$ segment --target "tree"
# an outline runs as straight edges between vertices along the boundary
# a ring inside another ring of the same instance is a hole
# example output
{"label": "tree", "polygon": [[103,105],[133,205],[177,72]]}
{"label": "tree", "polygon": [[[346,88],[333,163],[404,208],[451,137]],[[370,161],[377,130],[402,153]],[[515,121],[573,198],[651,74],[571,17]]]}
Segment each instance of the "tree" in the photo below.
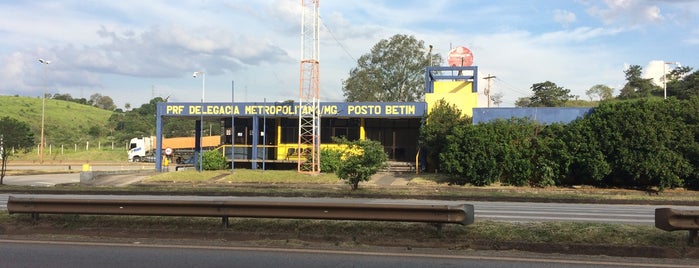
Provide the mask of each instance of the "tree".
{"label": "tree", "polygon": [[555,83],[548,81],[541,83],[533,84],[531,88],[534,94],[530,99],[529,107],[559,107],[564,106],[567,101],[574,97],[573,95],[570,95],[570,90],[557,86]]}
{"label": "tree", "polygon": [[514,104],[515,104],[516,107],[529,107],[531,103],[531,102],[530,98],[525,97],[521,97],[517,99]]}
{"label": "tree", "polygon": [[502,102],[503,94],[501,93],[495,93],[490,96],[490,100],[494,103],[492,104],[499,107]]}
{"label": "tree", "polygon": [[409,102],[422,100],[424,93],[424,75],[425,69],[429,64],[437,65],[441,64],[441,56],[437,54],[431,54],[431,50],[426,53],[424,41],[419,41],[412,36],[397,34],[387,40],[383,39],[372,48],[371,52],[360,57],[355,68],[350,71],[349,78],[343,82],[343,92],[347,102],[362,101],[394,101]]}
{"label": "tree", "polygon": [[111,111],[113,111],[116,107],[112,98],[107,96],[102,96],[101,94],[97,93],[90,96],[90,98],[89,103],[94,106],[103,109]]}
{"label": "tree", "polygon": [[463,125],[470,125],[468,118],[463,117],[460,109],[458,109],[456,105],[451,105],[443,99],[439,99],[426,118],[426,123],[421,127],[419,143],[427,152],[428,157],[434,165],[434,169],[440,169],[439,164],[439,154],[445,151],[447,144],[447,136],[452,134],[456,126]]}
{"label": "tree", "polygon": [[[157,97],[142,105],[138,108],[133,109],[127,112],[114,112],[109,119],[109,127],[114,133],[115,140],[120,141],[127,141],[134,137],[151,136],[155,134],[156,108],[158,102],[163,102],[162,97]],[[190,129],[194,129],[193,124]]]}
{"label": "tree", "polygon": [[642,73],[642,67],[638,65],[632,65],[624,72],[626,77],[627,82],[624,86],[620,91],[619,98],[622,99],[628,99],[637,98],[650,97],[654,91],[661,91],[661,88],[653,84],[652,78],[645,79],[641,77]]}
{"label": "tree", "polygon": [[0,185],[2,185],[6,169],[6,164],[14,149],[15,150],[22,150],[27,151],[34,147],[34,136],[28,124],[24,123],[12,118],[6,116],[0,119],[0,138],[2,141],[0,152],[1,163],[0,172]]}
{"label": "tree", "polygon": [[699,70],[687,75],[692,69],[689,67],[682,67],[673,70],[668,74],[669,78],[667,85],[667,92],[668,96],[675,96],[680,99],[689,99],[693,96],[699,96]]}
{"label": "tree", "polygon": [[607,100],[613,98],[613,91],[614,89],[608,86],[602,84],[598,84],[591,87],[591,88],[586,91],[586,95],[590,98],[591,102],[595,97],[600,100]]}
{"label": "tree", "polygon": [[70,94],[59,94],[57,93],[53,95],[53,99],[59,100],[72,101],[74,100]]}
{"label": "tree", "polygon": [[369,180],[372,175],[377,173],[385,164],[387,160],[387,154],[383,151],[383,147],[379,142],[370,140],[363,140],[349,141],[343,138],[335,140],[344,148],[342,152],[341,163],[335,172],[337,176],[351,186],[351,190],[356,190],[360,182]]}

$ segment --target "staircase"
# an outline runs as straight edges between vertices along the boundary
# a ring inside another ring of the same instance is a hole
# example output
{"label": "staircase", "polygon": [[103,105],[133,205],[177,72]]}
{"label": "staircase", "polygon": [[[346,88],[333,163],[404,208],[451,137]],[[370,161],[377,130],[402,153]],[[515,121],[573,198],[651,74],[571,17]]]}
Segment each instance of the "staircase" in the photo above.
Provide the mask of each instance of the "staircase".
{"label": "staircase", "polygon": [[381,172],[402,173],[415,172],[415,163],[410,162],[394,161],[387,161],[385,167],[381,169]]}

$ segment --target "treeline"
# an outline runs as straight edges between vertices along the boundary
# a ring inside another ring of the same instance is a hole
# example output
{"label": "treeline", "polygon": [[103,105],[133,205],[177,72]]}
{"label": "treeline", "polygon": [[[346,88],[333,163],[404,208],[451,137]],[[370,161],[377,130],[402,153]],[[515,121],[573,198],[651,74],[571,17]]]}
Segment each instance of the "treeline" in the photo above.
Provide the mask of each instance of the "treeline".
{"label": "treeline", "polygon": [[598,100],[602,101],[615,99],[620,100],[625,100],[655,97],[674,97],[680,99],[688,99],[693,96],[699,96],[699,71],[692,72],[693,68],[685,66],[672,69],[664,78],[667,82],[665,88],[654,83],[652,78],[642,78],[643,69],[638,65],[631,65],[628,69],[624,71],[627,83],[619,90],[619,94],[615,97],[613,95],[614,89],[608,86],[600,84],[593,86],[585,92],[591,101],[580,100],[578,96],[571,94],[571,90],[560,86],[550,81],[534,84],[530,87],[533,93],[531,96],[519,98],[514,105],[518,107],[548,107],[595,106],[596,102],[592,100]]}
{"label": "treeline", "polygon": [[115,111],[116,107],[112,98],[108,96],[104,96],[98,93],[91,95],[89,99],[81,98],[74,98],[69,94],[57,94],[59,93],[53,95],[47,94],[47,98],[72,102],[78,103],[80,104],[93,106],[102,109],[110,111]]}
{"label": "treeline", "polygon": [[489,185],[497,182],[507,185],[553,186],[588,185],[607,187],[648,188],[656,187],[660,189],[679,187],[699,189],[699,97],[695,96],[685,100],[671,99],[640,99],[624,101],[604,101],[590,115],[567,124],[543,125],[528,119],[497,120],[493,122],[470,125],[470,119],[461,117],[458,109],[443,102],[438,104],[428,116],[426,125],[422,129],[421,145],[430,151],[433,167],[450,176],[449,183],[458,184]]}
{"label": "treeline", "polygon": [[[157,103],[167,101],[160,97],[157,97],[152,99],[147,103],[128,111],[115,110],[109,119],[108,124],[108,128],[112,130],[114,140],[121,142],[128,142],[131,138],[138,137],[152,136],[155,135],[156,123]],[[183,118],[168,117],[163,119],[163,136],[168,137],[193,136],[195,131],[195,123],[193,119]],[[211,131],[213,135],[220,135],[220,127],[210,127],[211,122],[205,122],[206,129]]]}

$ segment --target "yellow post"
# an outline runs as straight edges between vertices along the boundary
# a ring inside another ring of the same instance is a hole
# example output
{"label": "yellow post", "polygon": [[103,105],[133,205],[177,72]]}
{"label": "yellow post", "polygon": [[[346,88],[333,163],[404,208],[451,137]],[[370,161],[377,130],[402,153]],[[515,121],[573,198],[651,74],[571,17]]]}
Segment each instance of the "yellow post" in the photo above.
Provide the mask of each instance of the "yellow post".
{"label": "yellow post", "polygon": [[360,120],[360,128],[359,139],[362,140],[366,140],[365,124],[365,120],[366,119],[362,118]]}

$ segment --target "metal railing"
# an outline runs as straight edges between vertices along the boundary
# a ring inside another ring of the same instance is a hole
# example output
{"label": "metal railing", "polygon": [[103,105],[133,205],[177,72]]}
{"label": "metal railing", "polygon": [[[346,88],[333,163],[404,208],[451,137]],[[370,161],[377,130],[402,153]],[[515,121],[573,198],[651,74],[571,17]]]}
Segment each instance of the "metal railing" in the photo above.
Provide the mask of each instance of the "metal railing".
{"label": "metal railing", "polygon": [[418,201],[400,201],[348,199],[296,198],[233,197],[229,198],[213,197],[177,197],[173,198],[157,197],[119,196],[83,196],[11,195],[8,200],[7,209],[10,214],[23,213],[31,214],[34,220],[38,220],[40,214],[80,214],[103,215],[175,216],[221,217],[223,224],[228,227],[228,217],[255,218],[282,218],[305,219],[347,220],[420,222],[444,224],[472,224],[474,220],[474,207],[470,204]]}
{"label": "metal railing", "polygon": [[669,208],[657,208],[655,211],[655,224],[656,228],[667,231],[685,230],[689,231],[687,242],[691,245],[696,243],[699,229],[699,210],[680,210]]}

